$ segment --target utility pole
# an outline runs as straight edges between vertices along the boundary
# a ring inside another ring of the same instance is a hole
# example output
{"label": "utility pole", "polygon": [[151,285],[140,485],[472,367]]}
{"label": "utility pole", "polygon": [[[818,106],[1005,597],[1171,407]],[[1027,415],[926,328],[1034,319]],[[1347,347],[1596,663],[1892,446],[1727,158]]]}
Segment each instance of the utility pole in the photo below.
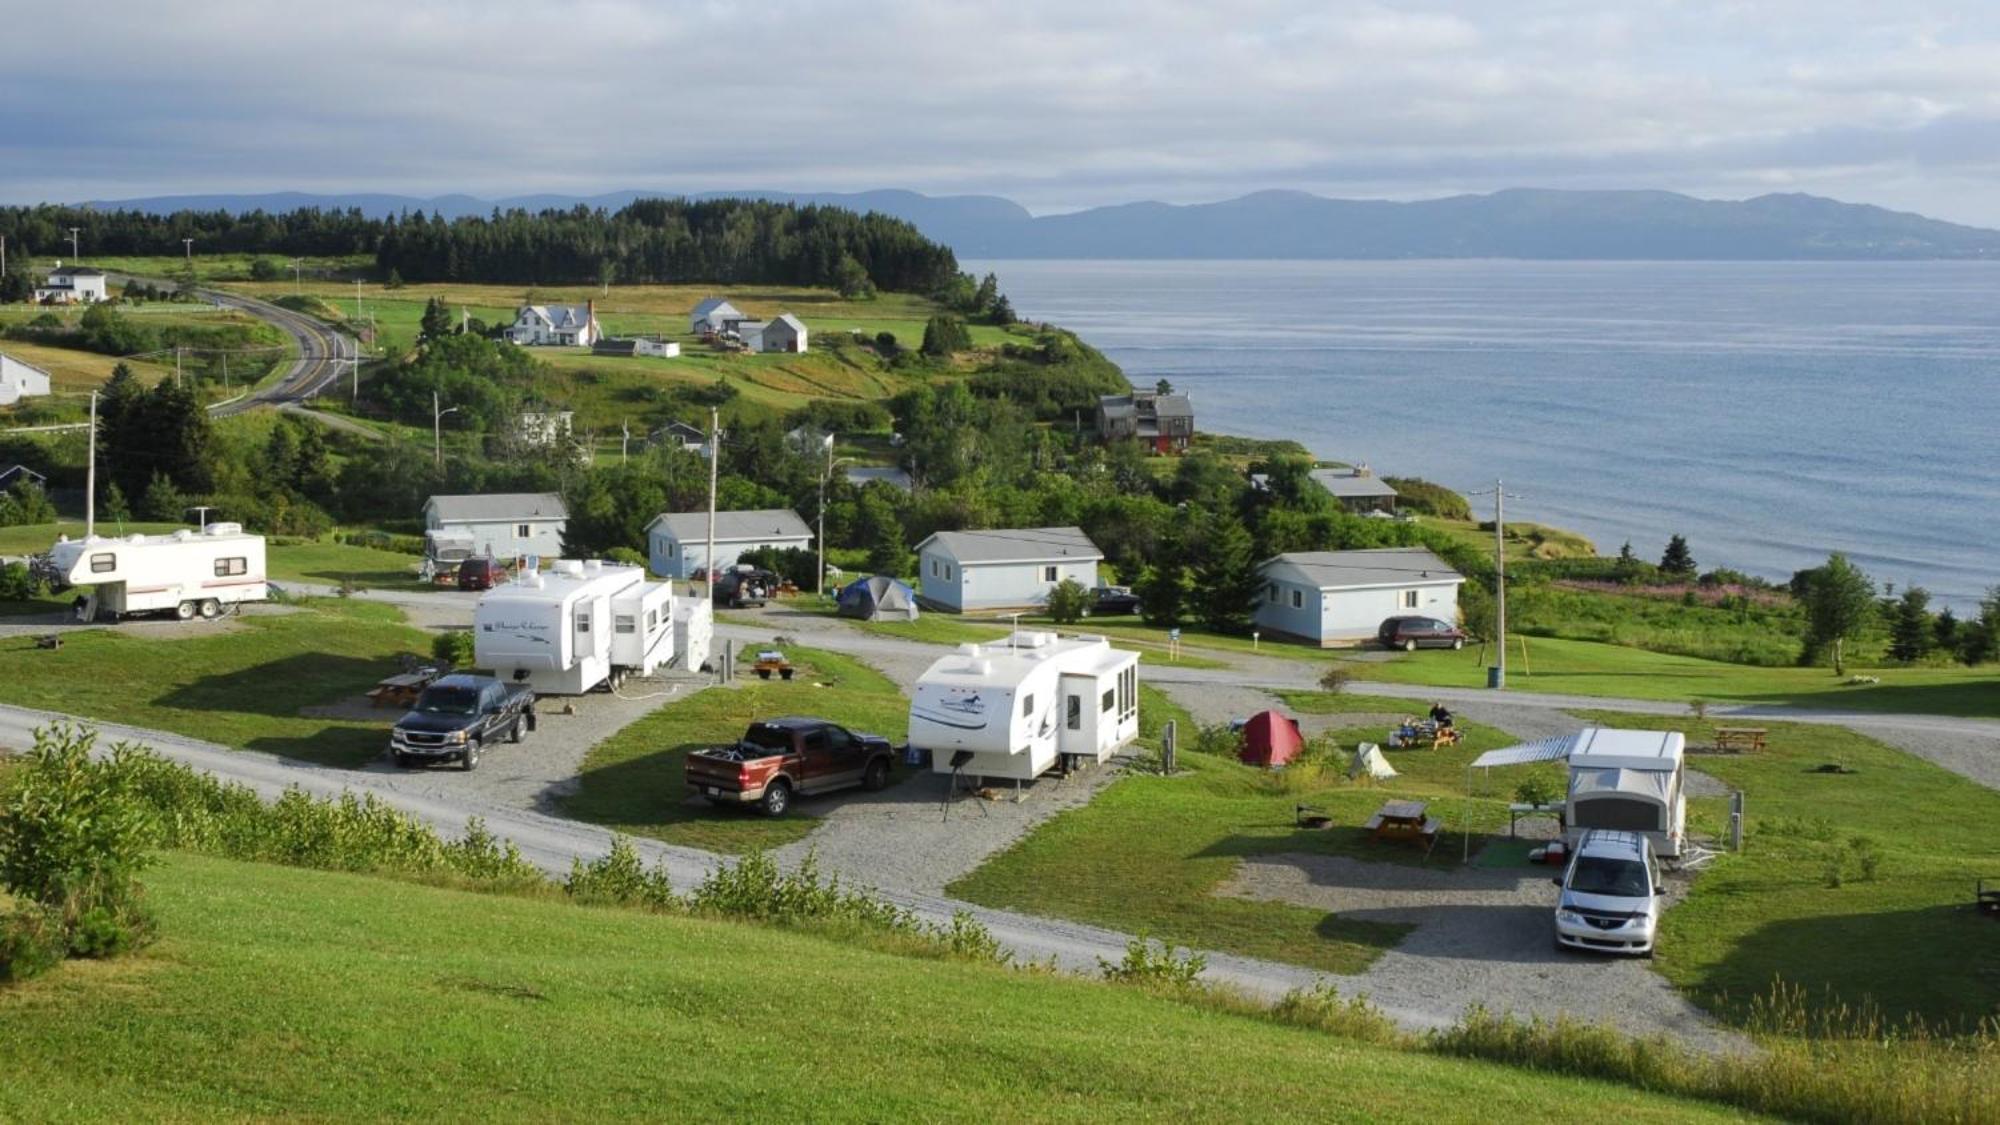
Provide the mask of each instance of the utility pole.
{"label": "utility pole", "polygon": [[[1494,517],[1495,569],[1495,639],[1497,647],[1497,659],[1489,674],[1489,688],[1505,689],[1507,650],[1505,641],[1506,631],[1505,543],[1504,499],[1508,496],[1501,481],[1497,479],[1491,491],[1495,502]],[[1484,490],[1469,495],[1486,495]]]}
{"label": "utility pole", "polygon": [[438,392],[433,391],[434,415],[434,467],[441,467],[442,462],[441,447],[441,420],[443,416],[459,411],[457,407],[440,409],[441,404]]}
{"label": "utility pole", "polygon": [[176,389],[182,388],[182,358],[184,349],[182,345],[176,345],[175,349],[176,367]]}
{"label": "utility pole", "polygon": [[362,282],[360,278],[355,278],[356,297],[355,314],[355,320],[358,337],[359,326],[363,317],[362,308]]}
{"label": "utility pole", "polygon": [[707,538],[707,553],[704,560],[704,588],[706,594],[712,602],[713,594],[717,491],[719,458],[719,408],[712,406],[709,451],[710,469]]}
{"label": "utility pole", "polygon": [[97,440],[97,404],[99,392],[92,390],[90,397],[89,448],[87,460],[86,501],[86,524],[84,534],[86,541],[94,535],[96,458]]}
{"label": "utility pole", "polygon": [[621,419],[621,465],[627,462],[629,455],[629,442],[630,438],[629,419]]}
{"label": "utility pole", "polygon": [[71,226],[68,230],[68,238],[72,246],[72,265],[77,264],[76,260],[80,255],[79,242],[80,228]]}
{"label": "utility pole", "polygon": [[4,235],[0,235],[0,276],[4,276],[6,272],[6,258],[5,254],[6,240]]}
{"label": "utility pole", "polygon": [[302,295],[302,257],[295,257],[293,261],[295,276],[295,295]]}
{"label": "utility pole", "polygon": [[824,524],[826,493],[835,464],[834,458],[835,436],[829,432],[824,441],[827,462],[821,478],[818,499],[818,532],[816,537],[817,559],[816,595],[823,598],[826,566]]}
{"label": "utility pole", "polygon": [[191,256],[192,238],[183,238],[185,261],[191,279],[193,270]]}

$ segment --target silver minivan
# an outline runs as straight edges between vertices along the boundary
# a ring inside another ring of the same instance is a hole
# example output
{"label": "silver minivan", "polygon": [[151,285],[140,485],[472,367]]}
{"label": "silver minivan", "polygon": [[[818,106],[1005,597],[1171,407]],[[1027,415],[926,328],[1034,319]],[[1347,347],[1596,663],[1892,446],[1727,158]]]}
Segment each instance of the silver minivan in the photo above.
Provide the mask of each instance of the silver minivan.
{"label": "silver minivan", "polygon": [[1552,880],[1561,888],[1555,914],[1555,945],[1558,950],[1575,949],[1653,956],[1664,885],[1649,839],[1641,833],[1592,829],[1582,835],[1563,875]]}

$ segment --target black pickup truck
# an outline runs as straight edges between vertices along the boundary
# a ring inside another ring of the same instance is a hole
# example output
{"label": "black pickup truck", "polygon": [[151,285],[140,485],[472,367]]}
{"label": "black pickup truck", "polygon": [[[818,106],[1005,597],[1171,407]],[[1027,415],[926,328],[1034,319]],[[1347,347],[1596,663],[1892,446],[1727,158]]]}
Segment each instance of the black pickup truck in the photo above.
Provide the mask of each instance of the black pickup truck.
{"label": "black pickup truck", "polygon": [[455,758],[463,770],[474,769],[484,742],[502,738],[518,744],[535,725],[533,691],[525,685],[510,685],[491,677],[455,673],[440,678],[425,689],[411,710],[398,720],[390,733],[390,752],[395,765],[404,766]]}

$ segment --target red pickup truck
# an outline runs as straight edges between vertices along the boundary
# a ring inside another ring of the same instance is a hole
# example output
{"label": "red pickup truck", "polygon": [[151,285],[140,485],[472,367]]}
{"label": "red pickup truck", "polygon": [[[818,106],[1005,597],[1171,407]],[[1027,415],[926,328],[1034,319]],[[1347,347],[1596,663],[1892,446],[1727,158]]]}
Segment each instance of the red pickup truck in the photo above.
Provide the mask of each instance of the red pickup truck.
{"label": "red pickup truck", "polygon": [[754,722],[736,744],[693,751],[686,758],[685,777],[689,791],[719,805],[755,804],[766,816],[783,815],[794,796],[821,793],[857,785],[874,792],[887,786],[894,753],[888,740],[877,735],[857,733],[820,719],[789,717]]}

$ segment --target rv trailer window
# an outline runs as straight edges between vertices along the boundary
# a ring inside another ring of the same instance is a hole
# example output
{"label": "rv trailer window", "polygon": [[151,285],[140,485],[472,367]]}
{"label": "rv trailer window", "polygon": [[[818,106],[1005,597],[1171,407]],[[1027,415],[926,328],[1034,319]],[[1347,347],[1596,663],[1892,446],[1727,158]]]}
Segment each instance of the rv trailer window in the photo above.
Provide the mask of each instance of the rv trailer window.
{"label": "rv trailer window", "polygon": [[1081,730],[1082,700],[1080,696],[1072,694],[1067,697],[1066,708],[1066,724],[1068,730]]}
{"label": "rv trailer window", "polygon": [[591,621],[590,614],[586,611],[577,613],[576,620],[576,631],[579,633],[587,633],[591,631]]}
{"label": "rv trailer window", "polygon": [[658,615],[657,610],[648,610],[646,620],[646,627],[649,633],[657,627],[658,619]]}
{"label": "rv trailer window", "polygon": [[636,619],[630,615],[614,615],[614,632],[621,634],[633,634],[636,630]]}
{"label": "rv trailer window", "polygon": [[1114,711],[1116,693],[1115,689],[1108,689],[1103,692],[1101,703],[1101,711],[1107,713]]}
{"label": "rv trailer window", "polygon": [[107,573],[116,570],[116,558],[114,553],[99,553],[91,555],[90,562],[90,569],[92,573]]}
{"label": "rv trailer window", "polygon": [[1023,694],[1021,714],[1025,718],[1032,717],[1033,704],[1034,698],[1033,693]]}
{"label": "rv trailer window", "polygon": [[243,557],[218,558],[214,564],[214,574],[219,577],[238,576],[247,574],[247,559]]}

